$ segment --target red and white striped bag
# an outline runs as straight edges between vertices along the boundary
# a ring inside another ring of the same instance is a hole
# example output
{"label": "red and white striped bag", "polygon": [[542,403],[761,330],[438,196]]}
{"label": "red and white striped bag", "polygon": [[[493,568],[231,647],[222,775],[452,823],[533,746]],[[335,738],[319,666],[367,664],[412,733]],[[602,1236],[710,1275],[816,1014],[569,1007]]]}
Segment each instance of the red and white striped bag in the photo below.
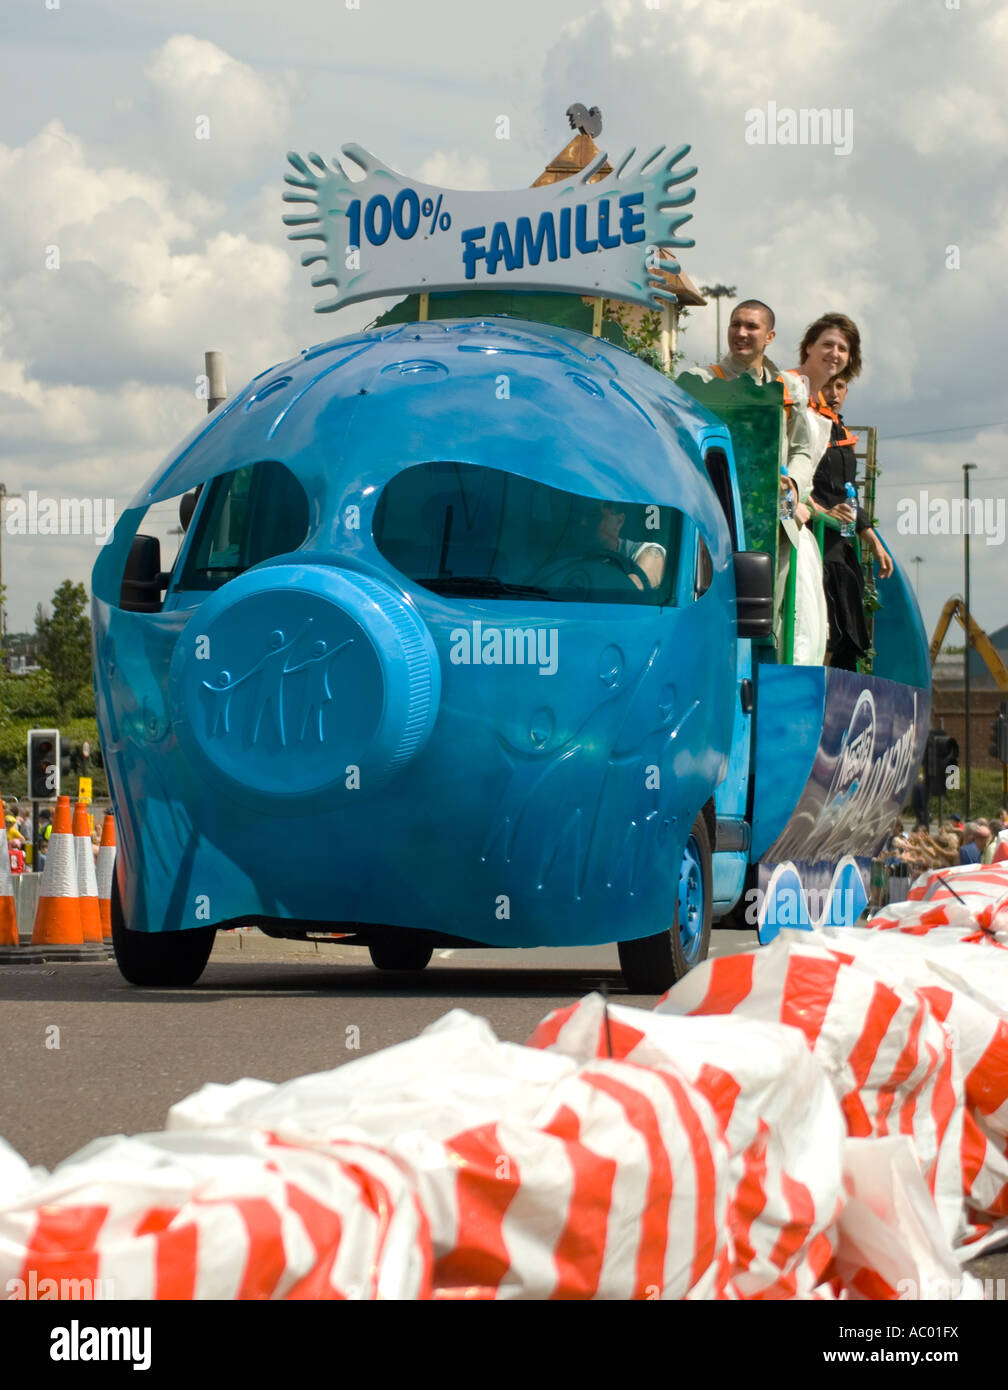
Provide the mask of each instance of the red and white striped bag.
{"label": "red and white striped bag", "polygon": [[430,1223],[435,1262],[432,1293],[438,1298],[709,1298],[721,1294],[732,1263],[728,1206],[734,1169],[709,1100],[671,1067],[661,1074],[621,1061],[597,1061],[581,1067],[568,1057],[498,1041],[485,1021],[455,1010],[414,1039],[331,1071],[275,1086],[257,1082],[205,1088],[172,1109],[171,1123],[189,1127],[239,1124],[268,1128],[289,1143],[321,1144],[358,1131],[408,1163]]}
{"label": "red and white striped bag", "polygon": [[97,1297],[121,1299],[414,1299],[429,1296],[432,1261],[429,1227],[408,1169],[392,1155],[362,1143],[294,1148],[261,1131],[217,1129],[211,1132],[97,1140],[39,1182],[21,1183],[17,1194],[0,1202],[0,1288],[19,1280],[25,1297]]}
{"label": "red and white striped bag", "polygon": [[980,1282],[963,1272],[941,1228],[932,1198],[925,1187],[910,1139],[903,1135],[886,1138],[848,1139],[845,1144],[844,1167],[848,1198],[839,1221],[839,1245],[833,1264],[834,1284],[847,1298],[856,1300],[919,1299],[961,1300],[983,1298]]}
{"label": "red and white striped bag", "polygon": [[852,1137],[906,1133],[912,1138],[924,1178],[937,1206],[946,1235],[954,1245],[965,1233],[960,1155],[964,1124],[964,1087],[957,1057],[946,1031],[924,994],[895,979],[884,979],[850,955],[844,960],[819,933],[786,931],[760,952],[712,959],[695,968],[660,1001],[656,1011],[677,1014],[738,1014],[744,1017],[785,1024],[798,1029],[832,1083]]}
{"label": "red and white striped bag", "polygon": [[909,902],[926,903],[933,907],[955,905],[966,910],[977,926],[994,933],[1008,932],[1008,863],[963,865],[932,870],[915,880],[909,892]]}
{"label": "red and white striped bag", "polygon": [[797,1033],[777,1025],[737,1017],[683,1018],[615,1005],[606,1008],[600,995],[594,994],[547,1017],[533,1033],[529,1044],[561,1052],[580,1061],[607,1055],[610,1048],[616,1056],[661,1071],[672,1068],[705,1095],[719,1119],[734,1162],[730,1222],[734,1238],[733,1264],[726,1292],[741,1298],[810,1297],[821,1281],[834,1253],[837,1217],[844,1200],[842,1177],[845,1125],[828,1080]]}
{"label": "red and white striped bag", "polygon": [[421,1190],[431,1197],[431,1186],[439,1187],[440,1207],[447,1192],[453,1194],[454,1229],[439,1228],[440,1253],[434,1271],[435,1298],[638,1299],[712,1298],[723,1296],[731,1262],[729,1207],[731,1161],[707,1101],[670,1067],[660,1072],[622,1062],[601,1060],[584,1067],[559,1085],[536,1124],[508,1122],[466,1130],[445,1141],[450,1163],[438,1173],[428,1168],[421,1177]]}
{"label": "red and white striped bag", "polygon": [[1008,1229],[1008,952],[979,950],[956,929],[933,928],[923,937],[854,929],[828,930],[821,935],[840,953],[853,957],[889,980],[895,979],[921,993],[945,1028],[949,1043],[955,1050],[963,1080],[965,1112],[961,1157],[962,1183],[970,1225],[966,1237],[972,1256]]}

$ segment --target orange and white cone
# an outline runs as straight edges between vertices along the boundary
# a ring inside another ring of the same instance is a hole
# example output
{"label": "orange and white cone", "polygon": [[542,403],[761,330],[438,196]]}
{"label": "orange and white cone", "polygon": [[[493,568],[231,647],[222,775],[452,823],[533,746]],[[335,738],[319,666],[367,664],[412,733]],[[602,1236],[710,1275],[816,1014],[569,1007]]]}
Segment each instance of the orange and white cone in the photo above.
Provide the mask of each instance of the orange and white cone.
{"label": "orange and white cone", "polygon": [[13,893],[13,884],[7,840],[5,818],[2,803],[0,800],[0,946],[18,946],[18,932],[15,903]]}
{"label": "orange and white cone", "polygon": [[32,936],[32,945],[82,945],[84,941],[77,883],[77,873],[69,796],[60,796],[58,800],[49,839]]}
{"label": "orange and white cone", "polygon": [[102,944],[103,932],[99,907],[96,874],[87,805],[84,801],[77,801],[73,818],[73,829],[78,891],[84,943]]}
{"label": "orange and white cone", "polygon": [[110,903],[116,851],[116,837],[114,811],[110,809],[104,819],[96,869],[99,909],[104,939],[111,939]]}

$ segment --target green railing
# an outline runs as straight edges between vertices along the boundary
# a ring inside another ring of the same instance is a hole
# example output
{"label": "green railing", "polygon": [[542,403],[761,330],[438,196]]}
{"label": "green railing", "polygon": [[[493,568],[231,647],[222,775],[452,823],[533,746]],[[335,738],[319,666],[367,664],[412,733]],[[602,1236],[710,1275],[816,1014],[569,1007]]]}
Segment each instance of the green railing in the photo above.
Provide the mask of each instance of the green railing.
{"label": "green railing", "polygon": [[[780,634],[780,664],[793,665],[797,566],[795,560],[795,550],[792,546],[789,561],[782,606]],[[859,536],[855,534],[850,539],[855,549],[862,572],[867,574],[864,591],[864,609],[870,640],[873,629],[873,615],[881,606],[870,565],[866,571],[864,549]],[[841,530],[841,523],[834,518],[816,514],[813,524],[813,532],[822,557],[826,529]],[[858,663],[858,672],[871,674],[875,652],[872,645]]]}

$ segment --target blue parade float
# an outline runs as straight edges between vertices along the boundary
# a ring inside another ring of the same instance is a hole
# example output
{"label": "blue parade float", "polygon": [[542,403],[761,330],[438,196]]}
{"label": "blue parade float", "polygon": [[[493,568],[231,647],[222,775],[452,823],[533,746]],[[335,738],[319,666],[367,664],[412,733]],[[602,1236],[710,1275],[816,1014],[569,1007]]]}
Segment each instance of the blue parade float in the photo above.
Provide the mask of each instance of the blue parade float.
{"label": "blue parade float", "polygon": [[[926,639],[911,590],[897,571],[875,624],[876,658],[872,675],[780,664],[772,635],[775,556],[749,544],[732,431],[666,376],[598,337],[532,320],[482,316],[390,324],[315,346],[258,376],[198,426],[135,496],[93,570],[93,623],[98,719],[119,832],[111,919],[119,968],[135,984],[191,983],[203,970],[217,929],[252,923],[273,936],[342,933],[386,969],[422,969],[436,945],[579,946],[616,942],[631,991],[661,990],[706,955],[711,927],[786,862],[805,883],[872,855],[906,796],[927,732],[930,678]],[[157,540],[140,532],[147,509],[179,497],[185,536],[172,571],[162,573]]]}

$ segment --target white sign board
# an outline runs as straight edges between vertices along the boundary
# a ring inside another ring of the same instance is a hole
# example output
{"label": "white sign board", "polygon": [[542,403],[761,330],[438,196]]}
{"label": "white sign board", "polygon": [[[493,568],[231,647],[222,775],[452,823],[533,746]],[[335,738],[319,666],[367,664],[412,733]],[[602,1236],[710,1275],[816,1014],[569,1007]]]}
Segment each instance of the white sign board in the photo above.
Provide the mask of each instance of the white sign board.
{"label": "white sign board", "polygon": [[693,200],[696,190],[684,186],[696,173],[695,167],[676,168],[689,152],[687,145],[668,155],[663,145],[635,165],[632,149],[605,179],[589,182],[606,161],[604,152],[577,176],[537,188],[499,192],[446,190],[408,180],[358,145],[344,145],[343,156],[364,171],[364,177],[353,181],[337,159],[329,166],[318,154],[287,156],[296,173],[285,178],[297,192],[285,192],[283,201],[301,208],[284,216],[291,240],[322,243],[304,253],[301,264],[318,267],[311,285],[334,288],[335,295],[314,306],[325,313],[364,299],[416,292],[498,289],[552,291],[612,298],[657,308],[676,299],[653,274],[680,269],[676,261],[659,260],[659,249],[691,247],[695,242],[675,235],[691,215],[678,211]]}

